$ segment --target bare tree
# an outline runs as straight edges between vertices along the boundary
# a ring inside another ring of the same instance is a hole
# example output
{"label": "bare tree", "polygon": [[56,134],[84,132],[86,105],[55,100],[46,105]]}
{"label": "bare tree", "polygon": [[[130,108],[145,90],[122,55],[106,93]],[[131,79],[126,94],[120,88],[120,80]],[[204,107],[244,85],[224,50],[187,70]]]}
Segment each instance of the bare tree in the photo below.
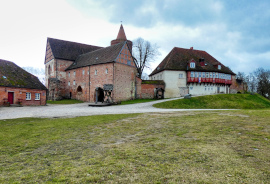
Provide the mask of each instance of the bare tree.
{"label": "bare tree", "polygon": [[270,96],[270,70],[266,70],[262,68],[259,68],[254,72],[257,78],[257,93],[258,93],[263,96],[269,98]]}
{"label": "bare tree", "polygon": [[147,41],[142,38],[137,38],[134,42],[133,40],[133,45],[132,52],[134,61],[137,68],[138,73],[138,77],[141,78],[142,76],[143,71],[145,68],[149,68],[149,63],[153,61],[160,53],[158,50],[158,46],[156,44],[152,45],[149,41]]}
{"label": "bare tree", "polygon": [[256,92],[257,90],[257,79],[253,71],[252,73],[248,73],[250,74],[246,76],[246,80],[248,87],[249,91],[252,92]]}

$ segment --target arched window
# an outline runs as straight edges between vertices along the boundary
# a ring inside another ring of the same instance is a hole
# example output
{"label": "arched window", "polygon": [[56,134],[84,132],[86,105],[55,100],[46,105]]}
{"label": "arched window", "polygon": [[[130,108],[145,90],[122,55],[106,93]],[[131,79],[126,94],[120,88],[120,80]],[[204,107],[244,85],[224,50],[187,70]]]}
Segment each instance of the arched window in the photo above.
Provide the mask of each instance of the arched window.
{"label": "arched window", "polygon": [[81,86],[78,86],[77,91],[78,92],[82,92],[82,90]]}

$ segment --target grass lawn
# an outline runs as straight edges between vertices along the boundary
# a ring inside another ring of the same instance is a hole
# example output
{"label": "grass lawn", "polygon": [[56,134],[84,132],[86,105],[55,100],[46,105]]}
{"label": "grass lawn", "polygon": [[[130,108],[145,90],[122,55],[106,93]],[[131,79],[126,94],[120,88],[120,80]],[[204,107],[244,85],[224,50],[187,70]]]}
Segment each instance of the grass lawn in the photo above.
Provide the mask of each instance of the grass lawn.
{"label": "grass lawn", "polygon": [[179,109],[255,109],[270,108],[270,101],[263,97],[257,94],[256,95],[244,94],[220,94],[218,95],[212,95],[196,97],[192,97],[191,99],[182,99],[154,104],[153,106],[158,108]]}
{"label": "grass lawn", "polygon": [[142,103],[154,101],[158,100],[156,99],[133,99],[135,100],[122,101],[120,105],[134,104],[138,103]]}
{"label": "grass lawn", "polygon": [[108,115],[72,118],[68,119],[54,119],[26,118],[10,120],[0,120],[0,183],[253,183],[270,183],[270,110],[237,110],[239,111],[187,112],[134,114],[124,115]]}
{"label": "grass lawn", "polygon": [[83,103],[83,101],[72,99],[63,99],[65,100],[53,101],[49,100],[48,99],[47,104],[70,104]]}

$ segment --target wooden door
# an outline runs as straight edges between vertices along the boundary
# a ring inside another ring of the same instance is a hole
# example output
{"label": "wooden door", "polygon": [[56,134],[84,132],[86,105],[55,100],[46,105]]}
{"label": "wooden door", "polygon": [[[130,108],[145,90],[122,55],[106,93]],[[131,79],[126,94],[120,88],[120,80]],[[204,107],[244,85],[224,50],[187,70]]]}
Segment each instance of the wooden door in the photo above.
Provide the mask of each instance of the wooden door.
{"label": "wooden door", "polygon": [[14,102],[14,92],[8,92],[8,102],[11,104],[15,103]]}

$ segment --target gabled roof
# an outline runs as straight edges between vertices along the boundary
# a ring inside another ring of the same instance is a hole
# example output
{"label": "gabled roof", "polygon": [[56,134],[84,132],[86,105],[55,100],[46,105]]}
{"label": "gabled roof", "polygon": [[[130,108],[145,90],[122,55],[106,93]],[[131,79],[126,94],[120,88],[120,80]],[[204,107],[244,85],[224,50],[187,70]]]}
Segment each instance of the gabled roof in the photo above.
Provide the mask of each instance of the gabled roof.
{"label": "gabled roof", "polygon": [[[149,76],[151,76],[164,70],[172,70],[193,71],[197,71],[220,72],[235,75],[229,68],[225,66],[209,54],[207,52],[199,50],[194,50],[193,48],[189,49],[174,47],[171,51]],[[195,68],[189,68],[189,62],[193,59],[195,62]],[[199,60],[201,59],[204,58],[205,65],[201,67]],[[217,69],[216,65],[221,65],[221,70]]]}
{"label": "gabled roof", "polygon": [[126,43],[126,41],[108,47],[96,50],[95,51],[80,55],[71,66],[66,69],[67,70],[93,65],[100,64],[108,63],[116,61],[116,60],[122,49]]}
{"label": "gabled roof", "polygon": [[0,59],[0,86],[11,87],[27,88],[34,89],[39,89],[46,90],[46,87],[41,83],[37,77],[29,73],[15,64],[15,63],[9,61],[3,60]]}
{"label": "gabled roof", "polygon": [[53,54],[56,59],[61,59],[75,61],[78,56],[101,48],[103,47],[101,47],[79,43],[62,40],[50,38],[47,38],[47,43],[50,44],[51,49]]}

